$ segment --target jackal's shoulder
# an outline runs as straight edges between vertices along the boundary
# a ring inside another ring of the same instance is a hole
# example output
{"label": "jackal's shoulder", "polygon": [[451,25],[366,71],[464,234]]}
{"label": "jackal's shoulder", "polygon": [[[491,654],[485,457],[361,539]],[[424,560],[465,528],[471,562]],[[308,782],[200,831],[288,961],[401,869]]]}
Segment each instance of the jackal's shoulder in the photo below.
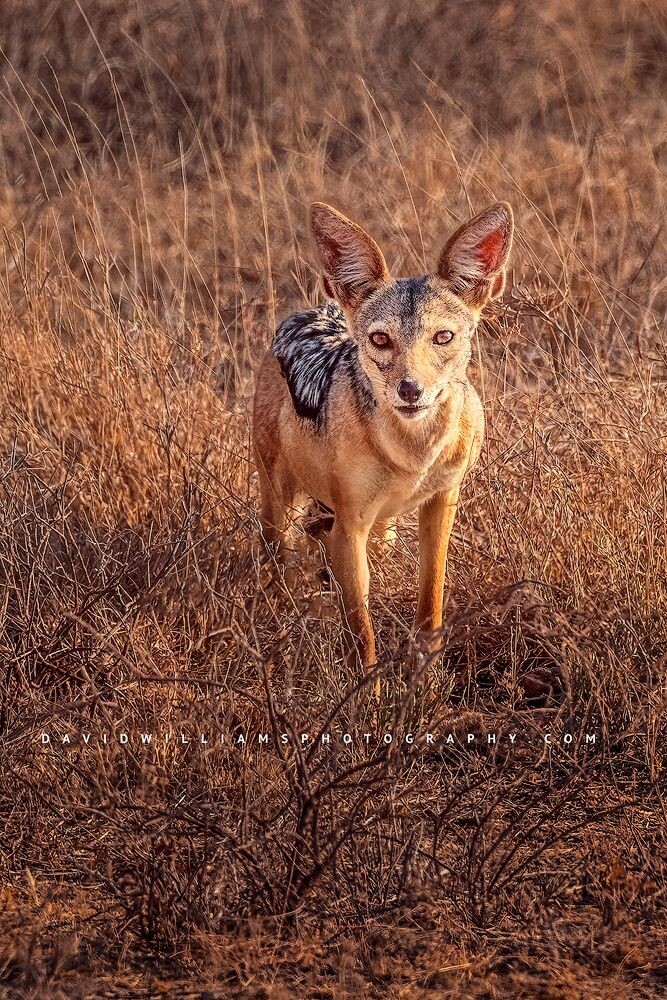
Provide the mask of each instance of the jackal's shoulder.
{"label": "jackal's shoulder", "polygon": [[356,343],[349,333],[344,313],[334,301],[289,315],[277,328],[271,351],[278,361],[289,390],[296,413],[321,427],[325,419],[328,398],[336,376],[344,371],[350,374],[352,387],[362,406],[372,406],[373,398],[367,378],[359,367]]}

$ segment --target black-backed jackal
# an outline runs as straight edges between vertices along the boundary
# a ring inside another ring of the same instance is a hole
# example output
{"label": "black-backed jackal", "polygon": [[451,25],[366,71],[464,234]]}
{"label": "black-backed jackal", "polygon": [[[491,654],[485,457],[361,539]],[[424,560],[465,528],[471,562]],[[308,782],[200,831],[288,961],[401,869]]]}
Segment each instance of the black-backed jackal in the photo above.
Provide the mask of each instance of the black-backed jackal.
{"label": "black-backed jackal", "polygon": [[368,610],[369,576],[367,545],[371,531],[383,532],[394,517],[419,507],[419,583],[415,629],[422,634],[442,625],[445,562],[462,480],[479,455],[484,432],[484,416],[480,400],[467,375],[473,333],[485,304],[503,292],[514,221],[509,204],[496,203],[462,226],[446,243],[433,274],[392,280],[379,247],[364,230],[331,207],[317,202],[311,209],[311,226],[330,302],[295,314],[281,324],[259,370],[253,414],[254,451],[259,475],[262,529],[267,543],[284,544],[290,512],[305,495],[318,501],[333,513],[333,525],[325,540],[330,565],[341,591],[344,613],[355,640],[353,647],[366,669],[376,662],[374,634]]}

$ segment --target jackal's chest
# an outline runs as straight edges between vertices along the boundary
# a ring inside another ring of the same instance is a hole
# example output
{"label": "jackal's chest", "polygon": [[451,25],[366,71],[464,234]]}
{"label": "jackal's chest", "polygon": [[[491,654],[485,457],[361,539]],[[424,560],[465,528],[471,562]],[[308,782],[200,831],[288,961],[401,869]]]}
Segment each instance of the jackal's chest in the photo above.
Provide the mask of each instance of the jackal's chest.
{"label": "jackal's chest", "polygon": [[442,461],[418,471],[406,473],[395,473],[386,477],[378,514],[378,518],[387,518],[409,513],[427,501],[437,493],[447,491],[455,487],[460,482],[463,470],[457,463]]}

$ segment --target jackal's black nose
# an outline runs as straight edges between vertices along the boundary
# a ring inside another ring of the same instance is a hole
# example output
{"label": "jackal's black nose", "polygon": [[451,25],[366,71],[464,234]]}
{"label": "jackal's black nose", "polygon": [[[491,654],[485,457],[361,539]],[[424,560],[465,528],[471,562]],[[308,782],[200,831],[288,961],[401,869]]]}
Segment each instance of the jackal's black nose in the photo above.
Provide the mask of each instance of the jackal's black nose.
{"label": "jackal's black nose", "polygon": [[400,398],[406,403],[412,405],[416,404],[420,398],[423,392],[423,386],[417,381],[402,380],[397,387],[397,391]]}

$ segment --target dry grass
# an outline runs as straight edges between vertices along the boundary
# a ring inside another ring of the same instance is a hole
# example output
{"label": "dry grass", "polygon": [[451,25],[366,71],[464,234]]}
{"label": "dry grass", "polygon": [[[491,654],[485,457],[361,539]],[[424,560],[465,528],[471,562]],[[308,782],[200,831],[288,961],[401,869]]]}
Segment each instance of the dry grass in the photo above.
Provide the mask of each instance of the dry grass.
{"label": "dry grass", "polygon": [[[659,4],[547,2],[323,4],[310,0],[271,5],[245,0],[6,0],[0,9],[1,434],[2,704],[0,994],[9,997],[536,997],[658,997],[666,994],[665,664],[667,655],[665,160],[666,19]],[[256,483],[249,454],[248,408],[255,366],[278,318],[319,292],[304,228],[307,202],[320,196],[363,221],[383,245],[395,273],[423,272],[457,222],[496,196],[512,201],[519,225],[510,291],[481,328],[473,376],[487,403],[488,435],[483,461],[467,484],[453,542],[448,624],[432,673],[439,699],[426,706],[406,636],[414,597],[414,522],[405,522],[396,551],[376,569],[373,610],[383,651],[383,718],[344,670],[339,622],[318,582],[316,556],[303,554],[290,585],[269,585],[257,559]],[[286,752],[98,745],[96,736],[113,731],[299,732],[519,732],[517,746],[343,747]],[[42,733],[92,732],[88,749],[43,750]],[[540,745],[543,731],[599,734],[596,747]]]}

